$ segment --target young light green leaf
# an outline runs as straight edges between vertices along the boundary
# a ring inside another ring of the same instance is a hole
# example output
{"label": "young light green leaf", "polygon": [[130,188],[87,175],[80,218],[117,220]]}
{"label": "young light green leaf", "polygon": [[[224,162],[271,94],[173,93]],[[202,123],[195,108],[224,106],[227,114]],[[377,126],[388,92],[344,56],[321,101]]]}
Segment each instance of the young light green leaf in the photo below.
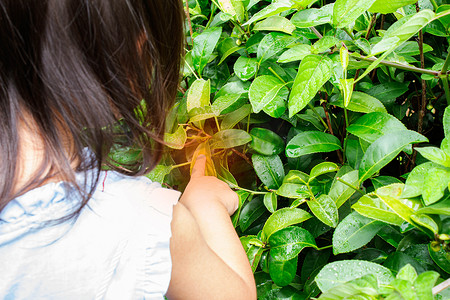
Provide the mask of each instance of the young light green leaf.
{"label": "young light green leaf", "polygon": [[312,153],[329,152],[336,150],[341,149],[340,140],[333,135],[317,131],[307,131],[298,134],[293,138],[289,141],[286,147],[286,156],[293,158]]}
{"label": "young light green leaf", "polygon": [[435,165],[428,169],[424,181],[422,191],[422,197],[425,205],[429,205],[436,202],[444,196],[444,191],[448,186],[450,182],[450,172],[448,168],[443,168],[439,166]]}
{"label": "young light green leaf", "polygon": [[274,212],[267,220],[262,230],[261,240],[264,242],[268,241],[269,237],[275,232],[291,225],[297,224],[305,221],[312,217],[310,214],[303,210],[298,208],[283,208]]}
{"label": "young light green leaf", "polygon": [[376,196],[371,194],[368,194],[361,197],[358,201],[351,207],[360,214],[366,217],[377,220],[394,225],[399,226],[405,221],[401,218],[394,212],[382,201]]}
{"label": "young light green leaf", "polygon": [[294,279],[296,274],[298,257],[294,257],[293,259],[285,261],[281,261],[275,260],[270,254],[268,258],[269,260],[269,273],[271,278],[277,286],[285,286],[291,283]]}
{"label": "young light green leaf", "polygon": [[241,23],[244,19],[245,12],[243,4],[244,3],[240,0],[218,0],[219,4],[220,5],[223,12],[229,14],[234,17]]}
{"label": "young light green leaf", "polygon": [[337,44],[338,44],[340,40],[333,36],[324,36],[311,46],[312,53],[316,54],[328,51],[332,48]]}
{"label": "young light green leaf", "polygon": [[210,80],[196,79],[189,89],[187,97],[187,112],[191,111],[193,108],[197,108],[206,106],[210,104]]}
{"label": "young light green leaf", "polygon": [[385,14],[392,13],[396,12],[396,10],[407,5],[413,4],[418,1],[416,0],[376,0],[369,9],[370,12],[375,13],[380,13]]}
{"label": "young light green leaf", "polygon": [[[377,99],[365,93],[357,91],[352,91],[351,98],[346,108],[351,111],[364,113],[379,112],[388,114],[383,104]],[[343,99],[338,99],[335,101],[331,102],[333,105],[344,108],[345,106]],[[377,128],[373,127],[377,130],[381,128]],[[384,128],[380,129],[383,130]]]}
{"label": "young light green leaf", "polygon": [[364,11],[368,10],[375,1],[376,0],[337,0],[334,5],[333,14],[333,25],[338,28],[342,28],[354,22]]}
{"label": "young light green leaf", "polygon": [[263,201],[265,206],[269,212],[273,213],[276,211],[277,207],[277,197],[276,193],[272,192],[264,194],[264,198]]}
{"label": "young light green leaf", "polygon": [[299,227],[294,226],[290,226],[283,229],[279,230],[271,235],[268,240],[270,247],[270,254],[275,260],[284,261],[290,260],[296,257],[304,248],[308,247],[312,247],[317,248],[314,238],[307,230]]}
{"label": "young light green leaf", "polygon": [[352,96],[353,91],[354,79],[352,78],[350,79],[340,79],[339,81],[339,85],[343,95],[343,103],[345,108],[347,108],[349,106],[350,100]]}
{"label": "young light green leaf", "polygon": [[405,130],[401,130],[382,136],[369,146],[362,159],[359,169],[359,180],[362,182],[369,178],[380,170],[391,161],[408,145],[414,143],[425,142],[429,140],[422,135],[414,131]]}
{"label": "young light green leaf", "polygon": [[285,147],[283,139],[278,135],[272,131],[264,128],[254,127],[250,132],[252,139],[251,144],[250,142],[249,147],[260,154],[265,155],[275,155],[279,154],[283,151]]}
{"label": "young light green leaf", "polygon": [[347,48],[343,46],[340,49],[340,59],[341,65],[344,71],[344,73],[347,69],[349,61],[349,53]]}
{"label": "young light green leaf", "polygon": [[332,185],[330,190],[329,195],[335,202],[338,208],[348,200],[356,191],[352,186],[357,187],[358,185],[358,170],[354,170],[347,173],[340,177],[343,181],[349,184],[349,185],[337,180],[334,181]]}
{"label": "young light green leaf", "polygon": [[[380,199],[393,211],[401,218],[408,223],[412,224],[411,215],[414,214],[414,209],[404,203],[398,198],[404,185],[400,184],[393,184],[393,185],[381,188],[376,191],[375,195]],[[398,194],[392,193],[392,189],[398,188],[399,190]]]}
{"label": "young light green leaf", "polygon": [[268,75],[264,75],[256,78],[252,83],[250,87],[249,94],[249,99],[253,109],[253,112],[256,113],[260,112],[263,108],[276,98],[276,97],[285,95],[286,93],[282,91],[283,89],[287,90],[284,83],[276,77]]}
{"label": "young light green leaf", "polygon": [[422,147],[420,148],[415,148],[422,156],[434,163],[441,165],[445,167],[450,167],[450,156],[447,154],[442,150],[436,147]]}
{"label": "young light green leaf", "polygon": [[332,60],[326,56],[308,55],[301,61],[298,72],[293,85],[288,104],[289,112],[289,117],[291,117],[304,108],[313,98],[324,84],[331,78],[332,72]]}
{"label": "young light green leaf", "polygon": [[333,234],[333,253],[336,255],[342,253],[346,253],[360,248],[368,243],[385,224],[385,223],[365,217],[356,212],[353,212],[343,219],[336,228]]}
{"label": "young light green leaf", "polygon": [[255,272],[261,258],[262,253],[264,250],[263,248],[254,244],[254,242],[259,241],[256,236],[252,235],[248,236],[245,236],[240,238],[240,240],[246,253],[247,257],[249,261],[253,272]]}
{"label": "young light green leaf", "polygon": [[447,106],[444,112],[443,118],[443,122],[444,134],[446,138],[450,138],[450,106]]}
{"label": "young light green leaf", "polygon": [[246,26],[263,19],[272,16],[276,15],[280,13],[288,10],[295,7],[295,2],[290,0],[279,0],[267,6],[253,15],[250,20],[243,24],[243,26]]}
{"label": "young light green leaf", "polygon": [[331,227],[336,227],[339,221],[338,210],[336,205],[333,199],[327,195],[322,194],[318,198],[307,201],[307,203],[312,213],[321,221],[325,224]]}
{"label": "young light green leaf", "polygon": [[315,280],[318,286],[322,292],[327,291],[346,282],[362,277],[362,276],[371,274],[375,275],[379,283],[387,286],[394,278],[390,270],[378,264],[366,261],[356,260],[340,260],[342,261],[337,261],[327,264],[319,273],[316,277]]}
{"label": "young light green leaf", "polygon": [[261,41],[258,46],[257,53],[257,57],[259,64],[265,61],[279,53],[288,46],[293,43],[298,39],[291,36],[283,33],[275,32],[271,32],[265,36]]}
{"label": "young light green leaf", "polygon": [[231,148],[246,144],[252,140],[251,136],[247,132],[243,130],[237,129],[227,129],[218,132],[214,134],[210,141],[210,145],[212,149]]}
{"label": "young light green leaf", "polygon": [[307,28],[324,24],[331,23],[333,13],[333,9],[334,3],[333,3],[322,6],[320,9],[315,8],[305,9],[306,10],[301,10],[295,14],[291,19],[292,24],[299,28]]}
{"label": "young light green leaf", "polygon": [[185,129],[181,126],[180,125],[174,133],[165,133],[164,136],[164,140],[166,144],[169,148],[177,149],[181,149],[183,148],[187,138],[187,135]]}
{"label": "young light green leaf", "polygon": [[160,165],[162,164],[158,165],[151,171],[151,172],[146,175],[146,177],[155,182],[163,183],[164,181],[165,176],[169,174],[172,170],[172,166]]}
{"label": "young light green leaf", "polygon": [[[374,142],[379,138],[385,135],[390,134],[397,131],[406,130],[406,126],[396,118],[384,112],[373,112],[362,116],[355,122],[350,125],[347,129],[348,132],[370,143]],[[355,92],[357,96],[359,94]]]}
{"label": "young light green leaf", "polygon": [[192,58],[192,62],[195,69],[201,77],[204,68],[209,61],[210,57],[214,50],[221,35],[222,31],[222,27],[213,27],[205,30],[194,39],[194,44],[191,52]]}
{"label": "young light green leaf", "polygon": [[431,271],[428,271],[421,273],[416,279],[413,284],[418,299],[423,300],[434,300],[432,290],[435,285],[438,278],[439,278],[439,274],[437,272]]}
{"label": "young light green leaf", "polygon": [[301,60],[306,56],[310,54],[311,54],[311,46],[307,44],[300,44],[294,46],[283,53],[279,58],[277,62],[284,63]]}
{"label": "young light green leaf", "polygon": [[296,27],[291,23],[291,21],[283,17],[275,15],[275,16],[268,17],[268,18],[262,21],[257,23],[253,28],[253,30],[258,31],[278,31],[283,32],[288,34],[292,34]]}
{"label": "young light green leaf", "polygon": [[450,216],[450,197],[448,197],[444,199],[443,200],[428,206],[421,208],[416,211],[416,213],[425,214],[438,214]]}
{"label": "young light green leaf", "polygon": [[338,165],[332,162],[322,162],[313,167],[310,172],[309,182],[310,182],[315,178],[319,176],[327,173],[334,172],[338,171],[339,169]]}
{"label": "young light green leaf", "polygon": [[252,154],[252,159],[253,165],[256,173],[260,179],[268,188],[273,189],[277,189],[282,183],[283,178],[285,175],[283,165],[279,156],[278,155],[266,156],[256,154]]}
{"label": "young light green leaf", "polygon": [[258,67],[258,61],[254,58],[250,58],[242,56],[240,56],[234,65],[234,71],[237,76],[243,81],[246,81],[250,79],[256,74]]}

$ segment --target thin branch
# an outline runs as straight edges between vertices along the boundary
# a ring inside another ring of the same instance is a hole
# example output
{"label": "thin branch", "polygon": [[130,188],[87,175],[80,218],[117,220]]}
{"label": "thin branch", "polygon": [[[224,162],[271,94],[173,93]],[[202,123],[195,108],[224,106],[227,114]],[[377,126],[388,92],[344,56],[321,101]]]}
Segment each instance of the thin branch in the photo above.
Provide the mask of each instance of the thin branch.
{"label": "thin branch", "polygon": [[376,22],[377,15],[375,12],[372,16],[371,21],[369,27],[365,36],[366,41],[367,40],[369,36],[372,29]]}
{"label": "thin branch", "polygon": [[[423,121],[425,114],[427,98],[426,89],[426,81],[422,79],[421,80],[421,84],[422,88],[421,99],[419,106],[418,119],[418,133],[422,133],[423,129]],[[420,57],[421,68],[423,69],[425,68],[425,64],[423,48],[423,34],[422,30],[419,30],[419,38],[418,43],[419,47]],[[416,5],[416,11],[419,12],[419,6],[417,2]]]}
{"label": "thin branch", "polygon": [[448,279],[438,285],[434,287],[433,287],[432,291],[433,295],[436,295],[446,289],[450,287],[450,279]]}
{"label": "thin branch", "polygon": [[314,27],[309,27],[310,30],[320,39],[324,36]]}
{"label": "thin branch", "polygon": [[[328,110],[324,101],[322,104],[325,114],[326,120],[328,125],[328,129],[331,135],[334,135],[330,118]],[[344,162],[343,155],[340,149],[336,150],[337,155],[340,163],[343,164]]]}
{"label": "thin branch", "polygon": [[250,159],[244,154],[233,148],[231,148],[232,151],[239,156],[244,159],[247,163],[253,167],[253,165]]}

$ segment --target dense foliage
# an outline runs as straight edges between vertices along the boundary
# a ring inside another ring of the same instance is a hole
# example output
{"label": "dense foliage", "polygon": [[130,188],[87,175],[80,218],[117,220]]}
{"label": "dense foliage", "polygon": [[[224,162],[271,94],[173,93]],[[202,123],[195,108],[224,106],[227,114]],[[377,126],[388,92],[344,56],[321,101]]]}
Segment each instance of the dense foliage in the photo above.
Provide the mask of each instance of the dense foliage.
{"label": "dense foliage", "polygon": [[450,107],[450,92],[448,87],[450,2],[443,0],[329,0],[188,0],[186,26],[186,60],[179,100],[168,117],[166,140],[169,151],[161,163],[149,176],[181,191],[189,179],[189,166],[203,153],[208,157],[207,173],[225,180],[240,196],[240,208],[232,218],[254,271],[260,299],[427,299],[450,297],[447,289],[433,297],[432,288],[450,276]]}

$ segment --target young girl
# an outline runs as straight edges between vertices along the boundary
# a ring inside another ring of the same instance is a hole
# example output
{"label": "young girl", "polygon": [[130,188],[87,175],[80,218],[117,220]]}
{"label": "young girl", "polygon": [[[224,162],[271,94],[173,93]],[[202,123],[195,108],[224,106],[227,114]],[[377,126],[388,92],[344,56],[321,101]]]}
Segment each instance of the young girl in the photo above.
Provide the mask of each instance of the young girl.
{"label": "young girl", "polygon": [[[163,299],[164,294],[168,299],[256,299],[256,292],[252,273],[244,251],[228,217],[238,206],[237,195],[216,178],[204,176],[205,157],[198,159],[184,194],[163,188],[141,176],[155,166],[161,155],[165,113],[173,103],[179,78],[180,60],[183,43],[183,9],[179,0],[0,0],[0,211],[0,299]],[[110,152],[117,147],[139,147],[143,152],[134,164],[121,166],[110,158]],[[110,171],[101,171],[106,166]]]}

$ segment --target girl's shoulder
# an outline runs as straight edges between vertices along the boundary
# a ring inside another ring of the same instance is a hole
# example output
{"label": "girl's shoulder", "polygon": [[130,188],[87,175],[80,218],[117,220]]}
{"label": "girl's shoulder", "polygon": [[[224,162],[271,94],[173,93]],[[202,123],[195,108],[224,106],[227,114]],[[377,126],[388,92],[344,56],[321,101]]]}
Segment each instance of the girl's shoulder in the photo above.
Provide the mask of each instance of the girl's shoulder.
{"label": "girl's shoulder", "polygon": [[[155,297],[160,300],[168,287],[171,272],[170,243],[173,205],[177,203],[180,193],[175,191],[166,189],[144,177],[129,177],[110,171],[102,171],[97,185],[90,200],[77,217],[66,222],[53,224],[45,222],[66,216],[77,205],[76,194],[68,192],[67,187],[63,182],[51,183],[33,190],[10,202],[0,215],[0,256],[5,259],[0,262],[0,269],[12,271],[0,273],[0,281],[5,283],[0,289],[0,298],[11,296],[9,288],[19,289],[23,295],[45,297],[49,295],[74,295],[74,299],[86,298],[125,299]],[[16,274],[35,274],[31,281]],[[78,278],[76,288],[66,277]],[[24,257],[19,261],[14,257]]]}

